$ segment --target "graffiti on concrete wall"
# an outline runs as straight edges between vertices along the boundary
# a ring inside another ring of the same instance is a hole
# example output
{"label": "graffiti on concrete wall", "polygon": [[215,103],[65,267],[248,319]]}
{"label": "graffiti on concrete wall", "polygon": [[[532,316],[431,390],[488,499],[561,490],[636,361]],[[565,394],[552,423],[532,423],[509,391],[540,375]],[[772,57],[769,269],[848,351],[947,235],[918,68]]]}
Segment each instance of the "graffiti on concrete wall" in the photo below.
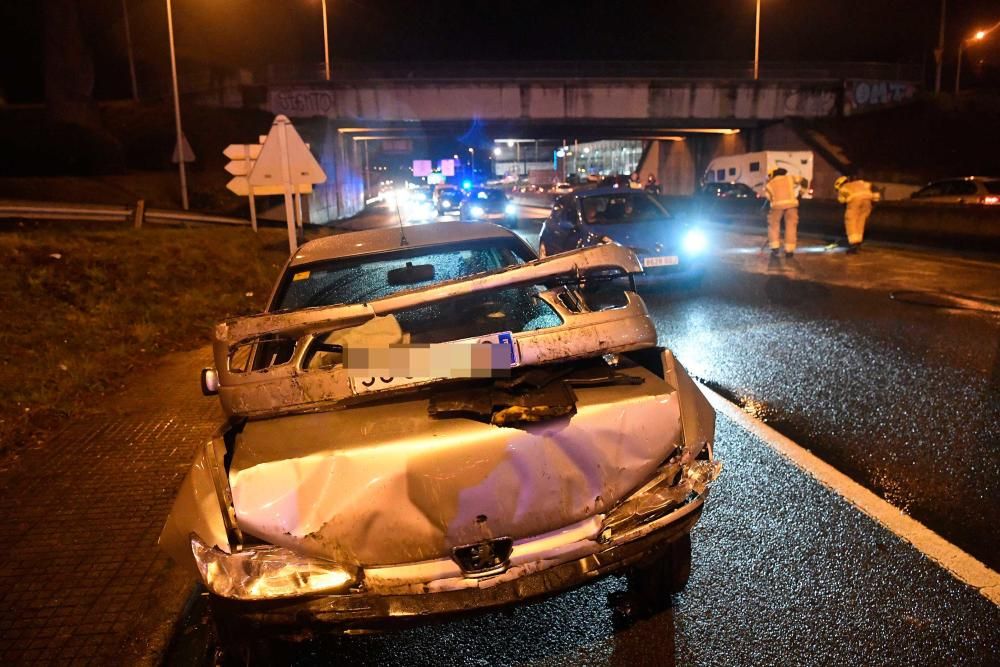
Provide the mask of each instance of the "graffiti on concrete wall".
{"label": "graffiti on concrete wall", "polygon": [[902,102],[909,99],[915,95],[917,88],[915,84],[909,82],[885,80],[847,80],[845,84],[844,109],[845,115],[862,112],[883,106]]}
{"label": "graffiti on concrete wall", "polygon": [[272,113],[285,115],[291,117],[302,117],[336,115],[336,95],[330,91],[303,89],[305,90],[273,89],[270,93],[269,105]]}

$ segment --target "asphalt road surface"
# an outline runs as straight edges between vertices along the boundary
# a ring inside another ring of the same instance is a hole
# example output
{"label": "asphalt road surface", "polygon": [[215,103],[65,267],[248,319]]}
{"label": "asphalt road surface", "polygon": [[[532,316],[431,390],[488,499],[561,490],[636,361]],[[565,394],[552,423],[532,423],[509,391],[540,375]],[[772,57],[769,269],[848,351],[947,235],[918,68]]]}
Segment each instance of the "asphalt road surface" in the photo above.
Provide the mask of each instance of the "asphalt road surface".
{"label": "asphalt road surface", "polygon": [[[699,289],[658,286],[641,293],[656,322],[662,344],[672,348],[693,375],[993,569],[1000,569],[1000,406],[1000,265],[986,261],[893,248],[872,248],[853,258],[808,239],[796,259],[772,261],[758,252],[760,237],[716,228],[714,264]],[[1000,608],[797,468],[736,422],[720,417],[716,449],[725,466],[694,535],[693,575],[685,593],[654,614],[633,610],[624,580],[612,578],[529,607],[381,636],[322,639],[295,645],[274,645],[267,659],[290,663],[417,664],[994,664],[1000,652]],[[174,655],[194,656],[210,644],[204,605],[194,605]],[[351,221],[356,229],[397,223],[383,210]],[[538,229],[527,224],[521,234],[535,243]]]}

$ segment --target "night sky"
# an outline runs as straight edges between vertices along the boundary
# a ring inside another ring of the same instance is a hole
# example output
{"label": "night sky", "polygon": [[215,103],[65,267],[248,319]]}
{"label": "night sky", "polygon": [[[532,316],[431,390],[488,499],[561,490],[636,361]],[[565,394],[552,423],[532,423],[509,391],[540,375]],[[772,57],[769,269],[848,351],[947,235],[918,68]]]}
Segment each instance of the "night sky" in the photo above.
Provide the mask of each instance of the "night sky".
{"label": "night sky", "polygon": [[[338,62],[368,60],[657,60],[750,61],[753,55],[754,0],[701,0],[633,2],[534,2],[329,0],[332,56]],[[933,70],[932,50],[937,40],[940,0],[763,0],[762,61],[874,61],[925,64],[929,73]],[[174,0],[175,23],[181,68],[227,70],[323,60],[320,0]],[[47,0],[22,2],[0,1],[0,86],[9,103],[42,100],[42,6]],[[96,95],[104,100],[127,96],[129,88],[120,0],[78,0],[85,39],[95,59]],[[128,0],[141,86],[169,75],[164,0]],[[949,0],[947,60],[954,61],[958,37],[1000,21],[1000,0]],[[989,44],[977,47],[974,55],[994,67],[1000,64],[1000,29]]]}

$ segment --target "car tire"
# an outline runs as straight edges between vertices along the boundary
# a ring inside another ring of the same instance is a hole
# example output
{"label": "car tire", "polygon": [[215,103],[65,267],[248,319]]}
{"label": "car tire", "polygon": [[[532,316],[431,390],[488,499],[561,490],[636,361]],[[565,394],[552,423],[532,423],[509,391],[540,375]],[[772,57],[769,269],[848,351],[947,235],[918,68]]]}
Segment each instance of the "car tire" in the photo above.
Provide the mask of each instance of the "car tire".
{"label": "car tire", "polygon": [[687,584],[691,570],[691,542],[689,533],[685,533],[667,545],[657,559],[647,565],[633,569],[628,576],[629,590],[649,607],[658,608],[669,602],[670,595],[683,591]]}

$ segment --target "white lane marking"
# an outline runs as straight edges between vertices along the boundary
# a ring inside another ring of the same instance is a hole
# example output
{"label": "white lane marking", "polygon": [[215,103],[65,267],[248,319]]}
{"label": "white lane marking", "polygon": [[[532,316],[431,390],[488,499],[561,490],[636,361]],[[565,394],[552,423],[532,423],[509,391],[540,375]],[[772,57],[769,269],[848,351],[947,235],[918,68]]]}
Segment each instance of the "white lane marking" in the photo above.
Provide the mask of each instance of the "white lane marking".
{"label": "white lane marking", "polygon": [[919,551],[945,569],[957,579],[975,588],[985,597],[1000,607],[1000,574],[990,568],[858,483],[821,460],[812,453],[759,420],[749,415],[740,408],[703,384],[700,388],[714,407],[794,463],[798,467],[824,485],[832,490],[893,533],[911,544]]}

